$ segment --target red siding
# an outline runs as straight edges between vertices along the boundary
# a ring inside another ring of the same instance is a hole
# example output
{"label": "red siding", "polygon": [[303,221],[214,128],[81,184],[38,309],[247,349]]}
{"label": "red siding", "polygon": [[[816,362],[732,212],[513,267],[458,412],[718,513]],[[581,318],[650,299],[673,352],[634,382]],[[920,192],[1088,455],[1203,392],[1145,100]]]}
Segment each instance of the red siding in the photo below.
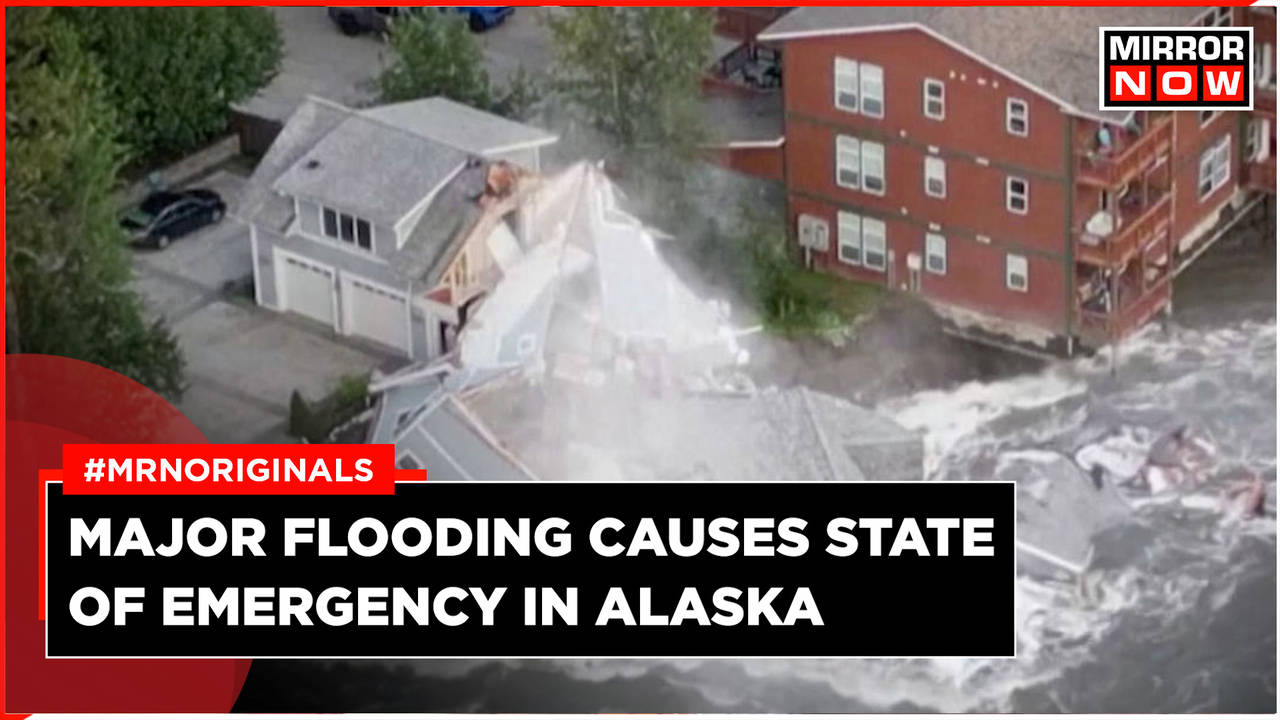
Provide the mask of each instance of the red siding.
{"label": "red siding", "polygon": [[[1077,147],[1068,139],[1091,121],[1065,115],[1055,101],[924,31],[915,29],[795,39],[785,42],[786,143],[780,156],[788,190],[790,232],[802,212],[827,220],[832,250],[811,257],[815,268],[847,278],[905,290],[911,287],[906,257],[913,252],[923,259],[926,232],[937,232],[947,239],[947,272],[939,277],[921,268],[917,290],[928,299],[1061,333],[1082,329],[1073,325],[1075,264],[1070,261],[1077,232],[1099,205],[1098,177],[1076,178]],[[1170,200],[1152,212],[1172,212],[1172,238],[1176,240],[1214,216],[1240,185],[1241,113],[1223,113],[1201,128],[1198,112],[1178,112],[1172,125],[1144,136],[1145,144],[1163,143],[1171,132],[1172,191]],[[839,209],[884,220],[892,262],[884,274],[845,264],[837,257]],[[837,56],[881,66],[884,73],[884,117],[874,118],[842,110],[834,104],[834,61]],[[884,144],[886,192],[882,197],[838,186],[835,174],[837,134]],[[1198,196],[1199,157],[1226,134],[1231,134],[1231,176],[1226,185],[1203,199]],[[947,198],[932,198],[924,191],[924,159],[933,155],[946,161]],[[935,121],[923,114],[923,82],[928,77],[945,83],[945,119]],[[1010,175],[1028,180],[1030,210],[1024,215],[1008,212],[1005,203],[1005,180]],[[1147,315],[1168,299],[1169,287],[1155,287],[1136,306],[1117,309],[1116,324]],[[1029,290],[1023,293],[1006,287],[1005,258],[1011,252],[1028,258]],[[1028,138],[1006,132],[1006,100],[1012,96],[1028,103]],[[1258,26],[1258,38],[1274,40],[1274,17],[1240,10],[1234,19]],[[1138,234],[1147,225],[1133,224],[1129,232]],[[1142,144],[1129,154],[1138,158]]]}
{"label": "red siding", "polygon": [[[1224,112],[1201,127],[1198,112],[1179,112],[1175,114],[1174,158],[1173,237],[1175,242],[1217,211],[1235,190],[1240,179],[1240,140],[1239,133],[1240,113]],[[1227,134],[1232,136],[1230,156],[1232,168],[1230,178],[1225,185],[1204,198],[1200,198],[1198,188],[1200,158],[1203,152]]]}
{"label": "red siding", "polygon": [[[788,111],[853,128],[875,129],[894,134],[906,133],[903,139],[920,144],[931,144],[990,159],[993,163],[1008,162],[1049,175],[1063,176],[1065,120],[1056,104],[918,29],[901,31],[793,40],[785,46],[785,103]],[[833,75],[835,56],[877,64],[884,68],[886,93],[885,117],[880,120],[842,111],[834,106]],[[946,88],[946,118],[941,121],[929,119],[922,112],[922,82],[927,76],[944,81]],[[1024,138],[1005,131],[1005,100],[1012,96],[1029,102],[1029,136]]]}
{"label": "red siding", "polygon": [[[829,218],[833,252],[816,260],[817,267],[849,278],[886,284],[889,276],[840,263],[835,256],[837,208],[885,220],[888,246],[893,252],[892,280],[896,289],[908,287],[907,254],[914,251],[923,259],[925,232],[937,232],[948,239],[948,271],[944,277],[920,271],[920,293],[937,301],[1062,332],[1066,321],[1065,299],[1068,192],[1065,119],[1053,103],[925,33],[915,30],[791,41],[786,48],[787,79],[784,83],[788,133],[785,152],[793,222],[801,211]],[[838,133],[885,144],[887,190],[883,197],[840,187],[835,181],[835,138]],[[885,110],[883,119],[845,112],[834,105],[834,60],[837,55],[884,67]],[[1010,251],[1027,256],[1031,279],[1028,293],[1006,288],[1004,255]],[[947,197],[938,199],[925,194],[924,159],[932,154],[946,161]],[[923,115],[923,79],[940,79],[946,87],[945,119],[935,120]],[[1028,102],[1029,136],[1014,136],[1005,129],[1005,104],[1010,96]],[[1024,216],[1006,210],[1005,183],[1008,176],[1024,177],[1029,187],[1029,210]]]}
{"label": "red siding", "polygon": [[782,181],[784,177],[784,151],[782,146],[776,147],[721,147],[713,149],[711,159],[719,165],[744,174],[769,180]]}

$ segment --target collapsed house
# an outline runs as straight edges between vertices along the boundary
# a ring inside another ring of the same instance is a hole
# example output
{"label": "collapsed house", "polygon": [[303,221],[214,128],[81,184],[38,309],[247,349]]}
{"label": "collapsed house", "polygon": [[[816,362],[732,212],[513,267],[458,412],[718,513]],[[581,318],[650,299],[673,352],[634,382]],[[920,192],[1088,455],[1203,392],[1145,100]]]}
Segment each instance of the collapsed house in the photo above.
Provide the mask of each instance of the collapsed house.
{"label": "collapsed house", "polygon": [[536,188],[541,148],[557,140],[555,135],[438,97],[360,110],[312,97],[294,111],[248,181],[234,212],[249,228],[256,302],[261,306],[302,316],[344,335],[414,360],[429,360],[450,352],[471,305],[491,286],[502,260],[532,243],[522,209],[524,198]]}
{"label": "collapsed house", "polygon": [[[400,464],[426,467],[433,478],[432,461],[446,465],[443,476],[465,475],[471,479],[505,479],[513,468],[526,476],[570,480],[920,480],[924,452],[920,436],[871,411],[833,397],[803,389],[759,390],[736,368],[749,361],[724,303],[702,299],[662,259],[655,235],[621,207],[620,193],[598,168],[583,162],[540,182],[523,205],[536,245],[503,256],[496,264],[501,276],[465,320],[456,349],[445,361],[412,367],[374,383],[380,402],[369,440],[395,443]],[[478,438],[484,441],[483,453],[505,459],[489,476],[458,456]],[[468,444],[455,449],[443,441],[460,419],[468,422]]]}

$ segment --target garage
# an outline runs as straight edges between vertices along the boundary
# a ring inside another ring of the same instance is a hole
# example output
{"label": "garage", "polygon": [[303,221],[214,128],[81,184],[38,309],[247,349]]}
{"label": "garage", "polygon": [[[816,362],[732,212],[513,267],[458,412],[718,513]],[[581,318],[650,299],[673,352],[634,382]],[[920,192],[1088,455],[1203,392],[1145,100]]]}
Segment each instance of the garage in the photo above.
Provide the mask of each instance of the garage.
{"label": "garage", "polygon": [[346,334],[364,337],[406,352],[408,351],[408,312],[406,296],[374,283],[344,273],[344,315]]}
{"label": "garage", "polygon": [[334,324],[334,269],[290,254],[276,253],[277,266],[280,277],[278,284],[282,288],[281,305],[284,309],[303,315],[331,326]]}

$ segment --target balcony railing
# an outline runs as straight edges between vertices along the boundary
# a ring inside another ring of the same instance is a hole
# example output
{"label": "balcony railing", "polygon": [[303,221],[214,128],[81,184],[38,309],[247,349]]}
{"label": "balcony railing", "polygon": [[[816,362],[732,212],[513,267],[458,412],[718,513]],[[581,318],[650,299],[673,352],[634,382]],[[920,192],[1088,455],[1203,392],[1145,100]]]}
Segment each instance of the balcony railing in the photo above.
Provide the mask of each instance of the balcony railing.
{"label": "balcony railing", "polygon": [[1149,118],[1147,130],[1139,136],[1122,129],[1111,133],[1114,139],[1109,149],[1099,148],[1091,135],[1083,141],[1077,157],[1077,178],[1082,182],[1104,188],[1114,188],[1132,179],[1141,171],[1155,162],[1160,156],[1170,151],[1172,138],[1172,116],[1166,113]]}
{"label": "balcony railing", "polygon": [[1097,266],[1114,267],[1124,264],[1144,248],[1150,240],[1164,233],[1170,220],[1171,194],[1168,190],[1152,188],[1148,190],[1148,196],[1145,202],[1127,203],[1122,198],[1118,210],[1112,217],[1118,220],[1117,226],[1108,234],[1094,234],[1085,229],[1078,230],[1076,234],[1076,258],[1081,262]]}
{"label": "balcony railing", "polygon": [[[1110,312],[1102,312],[1079,307],[1079,334],[1082,341],[1087,345],[1098,347],[1119,339],[1147,323],[1161,309],[1166,306],[1170,299],[1170,285],[1166,279],[1141,292],[1138,297],[1128,301],[1124,298],[1125,292],[1121,292],[1121,305]],[[1134,293],[1140,292],[1135,288]]]}

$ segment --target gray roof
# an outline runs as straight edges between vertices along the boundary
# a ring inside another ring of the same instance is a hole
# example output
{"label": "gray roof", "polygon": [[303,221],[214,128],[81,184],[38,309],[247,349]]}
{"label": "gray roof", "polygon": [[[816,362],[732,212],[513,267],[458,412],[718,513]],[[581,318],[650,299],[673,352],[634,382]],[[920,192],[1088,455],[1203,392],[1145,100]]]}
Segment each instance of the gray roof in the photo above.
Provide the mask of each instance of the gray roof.
{"label": "gray roof", "polygon": [[1131,514],[1130,506],[1113,484],[1107,483],[1099,490],[1085,472],[1067,457],[1047,451],[1035,450],[1002,454],[995,470],[995,479],[1016,481],[1017,485],[1017,539],[1019,550],[1017,561],[1020,573],[1051,576],[1065,570],[1072,574],[1086,568],[1093,558],[1093,539],[1096,534],[1122,521]]}
{"label": "gray roof", "polygon": [[841,399],[799,388],[735,395],[676,395],[659,398],[616,384],[596,389],[558,381],[553,386],[536,389],[513,387],[511,383],[479,392],[467,402],[503,440],[544,476],[571,479],[593,474],[631,481],[799,481],[922,480],[923,470],[923,437],[881,415]]}
{"label": "gray roof", "polygon": [[546,131],[497,116],[439,96],[429,98],[380,106],[363,111],[363,115],[476,155],[489,156],[515,149],[541,146],[555,142],[558,137]]}
{"label": "gray roof", "polygon": [[380,395],[377,418],[371,428],[369,443],[395,442],[398,457],[406,453],[411,454],[428,473],[428,479],[438,481],[524,481],[536,479],[496,442],[489,432],[455,396],[475,384],[493,378],[490,374],[478,378],[466,370],[449,373],[442,378],[430,377],[389,388]]}
{"label": "gray roof", "polygon": [[281,192],[315,200],[381,224],[395,225],[467,162],[467,154],[453,147],[354,113],[330,131],[278,178],[274,187]]}
{"label": "gray roof", "polygon": [[261,159],[238,197],[231,200],[234,215],[247,222],[251,222],[282,232],[292,219],[294,209],[292,199],[282,196],[273,189],[276,180],[331,131],[351,114],[350,110],[342,106],[315,98],[307,98],[292,114],[265,155]]}
{"label": "gray roof", "polygon": [[469,165],[457,173],[439,192],[422,218],[416,223],[403,244],[390,258],[391,265],[404,276],[423,286],[432,287],[438,283],[449,263],[466,241],[469,230],[483,213],[476,199],[484,192],[486,168],[482,165]]}
{"label": "gray roof", "polygon": [[779,19],[758,36],[761,41],[778,41],[819,34],[837,34],[886,26],[920,25],[961,46],[1010,75],[1045,92],[1074,112],[1119,122],[1130,112],[1099,112],[1098,83],[1098,26],[1177,26],[1187,24],[1206,11],[1204,7],[1033,7],[1011,6],[983,7],[823,7],[801,7]]}

